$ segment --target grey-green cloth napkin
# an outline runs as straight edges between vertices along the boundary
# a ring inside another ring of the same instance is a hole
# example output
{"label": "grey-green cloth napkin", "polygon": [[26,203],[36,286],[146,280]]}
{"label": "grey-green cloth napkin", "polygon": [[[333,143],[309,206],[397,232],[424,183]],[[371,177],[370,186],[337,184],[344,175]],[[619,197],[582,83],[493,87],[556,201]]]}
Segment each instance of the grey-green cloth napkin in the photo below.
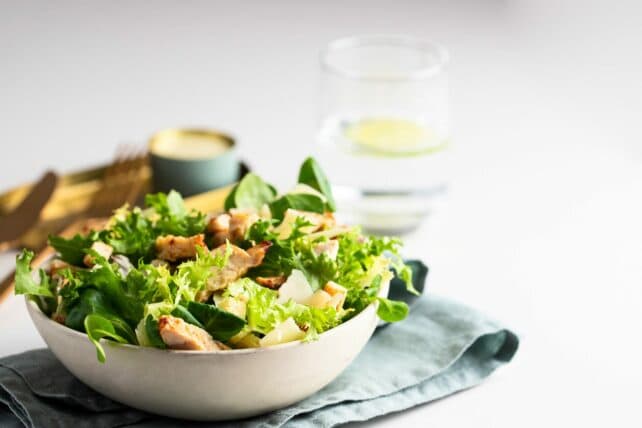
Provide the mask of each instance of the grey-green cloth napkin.
{"label": "grey-green cloth napkin", "polygon": [[0,426],[99,428],[130,426],[143,427],[185,426],[196,427],[330,427],[347,422],[367,420],[381,415],[399,411],[443,397],[478,384],[500,366],[510,361],[519,346],[516,335],[488,317],[468,307],[434,295],[421,297],[413,306],[410,315],[405,321],[379,328],[358,357],[335,381],[314,395],[290,407],[247,420],[224,423],[194,423],[163,418],[132,409],[101,396],[73,377],[47,349],[34,350],[0,359]]}

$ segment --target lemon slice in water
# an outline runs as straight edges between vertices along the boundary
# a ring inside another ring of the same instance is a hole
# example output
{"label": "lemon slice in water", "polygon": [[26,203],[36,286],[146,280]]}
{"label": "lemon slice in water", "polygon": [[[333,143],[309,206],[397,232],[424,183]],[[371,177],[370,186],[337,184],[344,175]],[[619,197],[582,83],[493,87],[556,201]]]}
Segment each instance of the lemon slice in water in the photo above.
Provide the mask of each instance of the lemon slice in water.
{"label": "lemon slice in water", "polygon": [[406,155],[429,152],[438,150],[445,145],[435,132],[426,127],[411,121],[402,119],[372,118],[374,119],[365,119],[353,124],[346,128],[345,135],[349,140],[363,149],[384,154]]}

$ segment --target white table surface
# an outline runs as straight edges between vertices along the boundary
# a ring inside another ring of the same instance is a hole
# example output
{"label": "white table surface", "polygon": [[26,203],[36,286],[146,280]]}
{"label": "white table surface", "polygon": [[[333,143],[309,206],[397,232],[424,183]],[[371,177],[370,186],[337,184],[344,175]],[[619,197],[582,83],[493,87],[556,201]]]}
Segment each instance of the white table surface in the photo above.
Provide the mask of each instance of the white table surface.
{"label": "white table surface", "polygon": [[[642,106],[641,7],[634,2],[543,2],[531,1],[371,2],[242,2],[193,2],[65,3],[3,2],[0,6],[0,132],[1,149],[0,189],[36,178],[47,166],[63,172],[107,161],[120,141],[143,142],[152,131],[168,126],[201,125],[232,131],[239,139],[243,155],[257,171],[281,185],[292,181],[299,161],[310,151],[316,126],[317,50],[326,42],[339,36],[368,33],[407,33],[433,39],[449,47],[455,141],[453,179],[447,207],[407,239],[407,254],[424,258],[430,265],[429,290],[473,305],[503,321],[522,336],[517,357],[480,386],[444,400],[370,422],[373,426],[641,426],[639,390],[642,385],[642,143],[640,125]],[[19,298],[11,298],[0,306],[0,356],[43,346]],[[9,272],[14,254],[0,255],[0,272]]]}

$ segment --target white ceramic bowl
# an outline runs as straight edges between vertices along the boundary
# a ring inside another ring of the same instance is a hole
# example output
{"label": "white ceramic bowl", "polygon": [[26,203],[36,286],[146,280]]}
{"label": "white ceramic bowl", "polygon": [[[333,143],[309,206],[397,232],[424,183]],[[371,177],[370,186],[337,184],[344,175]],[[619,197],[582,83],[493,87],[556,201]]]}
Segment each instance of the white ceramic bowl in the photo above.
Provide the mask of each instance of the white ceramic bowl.
{"label": "white ceramic bowl", "polygon": [[[265,348],[235,350],[220,352],[177,351],[118,344],[110,341],[102,340],[107,360],[103,365],[97,361],[95,348],[85,334],[56,323],[43,314],[34,302],[27,300],[28,311],[38,331],[51,350],[66,368],[85,384],[112,399],[142,410],[172,417],[196,420],[225,420],[249,417],[288,406],[313,394],[335,379],[359,353],[371,336],[378,322],[376,301],[352,319],[320,335],[318,340],[307,343],[298,341]],[[388,287],[387,283],[379,295],[387,295]]]}

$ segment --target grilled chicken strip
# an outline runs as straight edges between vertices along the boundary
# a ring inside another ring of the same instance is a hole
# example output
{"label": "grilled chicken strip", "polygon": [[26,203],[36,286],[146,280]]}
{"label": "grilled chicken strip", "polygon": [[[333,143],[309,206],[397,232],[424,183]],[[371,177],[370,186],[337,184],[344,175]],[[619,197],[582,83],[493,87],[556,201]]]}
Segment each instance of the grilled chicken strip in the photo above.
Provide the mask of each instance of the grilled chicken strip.
{"label": "grilled chicken strip", "polygon": [[222,343],[213,339],[205,330],[194,325],[187,323],[183,319],[167,315],[164,315],[159,318],[159,332],[163,341],[170,349],[207,351],[231,349]]}
{"label": "grilled chicken strip", "polygon": [[198,246],[206,248],[203,234],[198,234],[190,237],[185,237],[170,235],[161,236],[157,238],[155,244],[157,252],[157,258],[163,260],[172,262],[183,259],[192,258],[196,256],[196,247]]}
{"label": "grilled chicken strip", "polygon": [[[109,259],[113,252],[113,247],[100,241],[96,241],[91,245],[91,249],[93,250],[105,259]],[[95,265],[94,260],[92,255],[86,254],[84,258],[83,257],[83,262],[86,266],[91,267]]]}
{"label": "grilled chicken strip", "polygon": [[287,278],[285,275],[277,275],[279,276],[263,277],[256,277],[255,280],[258,284],[271,289],[276,289],[286,282]]}
{"label": "grilled chicken strip", "polygon": [[230,238],[230,242],[239,242],[244,240],[246,234],[249,229],[259,218],[258,214],[235,210],[231,210],[230,229],[229,228]]}
{"label": "grilled chicken strip", "polygon": [[229,214],[225,213],[218,215],[210,220],[207,227],[209,232],[213,233],[213,242],[215,246],[223,245],[228,240],[233,243],[237,243],[243,241],[247,232],[253,223],[255,223],[259,218],[258,214],[240,210],[232,209]]}
{"label": "grilled chicken strip", "polygon": [[196,299],[202,302],[208,300],[214,291],[225,289],[228,285],[244,275],[250,268],[255,267],[261,264],[266,253],[272,243],[264,242],[252,247],[246,251],[239,247],[232,244],[224,244],[212,250],[213,254],[224,255],[228,250],[226,245],[230,245],[231,253],[224,267],[216,270],[215,274],[210,277],[207,282],[206,288],[198,293]]}
{"label": "grilled chicken strip", "polygon": [[212,240],[214,246],[218,246],[225,243],[229,239],[230,231],[230,223],[231,217],[228,213],[224,213],[210,219],[207,226],[207,230],[213,235]]}

